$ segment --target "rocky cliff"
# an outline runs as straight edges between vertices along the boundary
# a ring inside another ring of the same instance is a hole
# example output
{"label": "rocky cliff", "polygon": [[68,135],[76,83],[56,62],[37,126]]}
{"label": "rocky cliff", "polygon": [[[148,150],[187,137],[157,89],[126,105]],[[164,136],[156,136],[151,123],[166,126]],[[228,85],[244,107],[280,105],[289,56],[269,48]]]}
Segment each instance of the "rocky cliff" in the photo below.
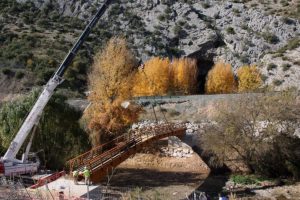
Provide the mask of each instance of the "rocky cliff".
{"label": "rocky cliff", "polygon": [[[125,35],[139,58],[144,61],[152,56],[166,56],[170,57],[187,56],[197,58],[200,74],[199,78],[204,80],[208,71],[216,61],[223,60],[232,64],[235,69],[246,64],[257,64],[262,70],[266,84],[272,85],[276,88],[281,89],[293,86],[299,87],[300,62],[299,58],[300,32],[299,16],[300,6],[299,1],[291,1],[283,4],[283,1],[275,3],[250,0],[246,1],[220,1],[215,0],[207,1],[185,0],[176,1],[172,0],[139,0],[135,1],[129,0],[117,0],[112,5],[91,36],[88,45],[89,54],[93,55],[110,36],[117,35]],[[33,0],[36,9],[46,10],[50,21],[58,16],[67,16],[78,20],[79,25],[84,25],[84,21],[87,22],[103,2],[103,0]],[[64,32],[71,32],[70,34],[64,33],[65,39],[72,43],[81,29],[77,26],[76,31],[70,26],[65,25]],[[18,0],[19,3],[25,3],[29,0]]]}

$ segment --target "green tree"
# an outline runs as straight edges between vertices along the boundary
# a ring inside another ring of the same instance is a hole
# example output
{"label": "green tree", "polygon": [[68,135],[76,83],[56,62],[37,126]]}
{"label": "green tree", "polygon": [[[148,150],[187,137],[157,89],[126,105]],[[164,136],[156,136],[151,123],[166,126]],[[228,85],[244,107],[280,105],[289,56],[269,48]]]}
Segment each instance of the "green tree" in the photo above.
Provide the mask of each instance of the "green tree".
{"label": "green tree", "polygon": [[[89,148],[88,136],[80,127],[78,121],[81,117],[81,113],[68,105],[64,96],[56,93],[52,98],[46,107],[40,120],[35,137],[33,142],[32,151],[35,152],[43,150],[44,154],[40,152],[39,156],[43,164],[44,164],[51,169],[61,169],[67,160],[83,152]],[[0,145],[3,151],[7,149],[11,141],[20,127],[25,117],[30,110],[39,94],[39,90],[34,90],[28,95],[22,98],[12,102],[4,103],[0,109]],[[24,144],[20,152],[19,157],[26,147]]]}

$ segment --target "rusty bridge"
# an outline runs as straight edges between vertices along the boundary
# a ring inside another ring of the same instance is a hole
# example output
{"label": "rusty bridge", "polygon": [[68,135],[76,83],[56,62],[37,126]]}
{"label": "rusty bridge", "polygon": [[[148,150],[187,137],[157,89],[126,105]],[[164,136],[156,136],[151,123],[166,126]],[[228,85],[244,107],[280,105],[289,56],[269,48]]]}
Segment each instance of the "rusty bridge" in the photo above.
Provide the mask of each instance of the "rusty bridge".
{"label": "rusty bridge", "polygon": [[83,171],[85,166],[89,168],[91,172],[91,180],[93,183],[97,183],[112,172],[114,168],[131,156],[135,154],[148,145],[155,141],[171,136],[184,137],[186,129],[184,124],[164,123],[162,124],[157,124],[154,126],[150,126],[133,130],[131,130],[127,133],[120,136],[109,142],[102,145],[97,146],[86,152],[68,161],[67,164],[69,166],[70,172],[75,171],[73,170]]}

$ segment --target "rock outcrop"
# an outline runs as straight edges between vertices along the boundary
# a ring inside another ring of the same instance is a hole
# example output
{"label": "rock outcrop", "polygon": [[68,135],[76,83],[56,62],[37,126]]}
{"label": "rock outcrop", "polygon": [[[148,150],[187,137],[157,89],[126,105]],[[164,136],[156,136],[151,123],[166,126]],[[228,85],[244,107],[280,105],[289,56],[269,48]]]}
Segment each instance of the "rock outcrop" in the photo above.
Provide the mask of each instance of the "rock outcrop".
{"label": "rock outcrop", "polygon": [[[236,3],[225,1],[220,1],[214,0],[205,2],[192,0],[186,1],[177,1],[173,0],[161,1],[159,0],[147,1],[140,0],[136,1],[119,0],[112,5],[99,25],[106,34],[116,35],[121,34],[126,36],[140,59],[145,60],[152,56],[189,56],[198,59],[200,73],[205,78],[207,72],[217,60],[223,60],[232,64],[235,69],[246,64],[255,64],[259,66],[263,69],[267,64],[270,59],[269,55],[285,49],[278,57],[286,60],[285,53],[289,54],[292,50],[296,56],[288,58],[294,75],[280,74],[273,76],[268,73],[264,73],[268,78],[265,84],[270,84],[279,89],[294,86],[299,88],[299,82],[295,81],[299,76],[299,51],[294,51],[300,44],[299,41],[290,47],[289,43],[294,39],[300,37],[300,24],[298,20],[290,18],[268,14],[259,8],[254,8],[245,3]],[[76,17],[86,20],[90,18],[97,9],[103,2],[103,0],[98,1],[92,0],[79,1],[73,0],[52,1],[48,0],[35,0],[35,5],[42,9],[50,4],[62,14],[68,16]],[[272,61],[279,65],[282,63],[278,58]],[[24,3],[27,0],[17,0]],[[279,81],[284,82],[281,87]],[[281,80],[276,81],[279,76]]]}

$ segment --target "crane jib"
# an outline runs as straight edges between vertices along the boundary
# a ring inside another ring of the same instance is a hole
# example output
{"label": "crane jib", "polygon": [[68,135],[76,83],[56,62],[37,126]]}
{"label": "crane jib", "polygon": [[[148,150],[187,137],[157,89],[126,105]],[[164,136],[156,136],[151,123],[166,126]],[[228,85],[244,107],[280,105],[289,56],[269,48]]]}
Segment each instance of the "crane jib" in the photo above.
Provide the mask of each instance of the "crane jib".
{"label": "crane jib", "polygon": [[56,72],[55,75],[62,77],[67,68],[71,63],[76,55],[79,49],[85,40],[89,35],[92,29],[100,18],[105,12],[112,0],[107,0],[98,11],[97,13],[89,23],[73,47],[65,58]]}
{"label": "crane jib", "polygon": [[[104,14],[110,3],[114,0],[106,0],[102,6],[97,12],[93,19],[89,23],[61,64],[55,74],[48,82],[45,86],[42,92],[38,98],[30,112],[13,140],[10,145],[10,146],[5,154],[0,160],[5,161],[5,170],[6,175],[10,175],[14,173],[22,174],[28,172],[28,168],[32,172],[37,170],[38,163],[30,163],[26,160],[17,160],[16,156],[27,137],[30,133],[33,127],[37,124],[42,113],[49,100],[53,94],[56,88],[62,81],[62,77],[67,68],[71,63],[76,55],[79,49],[85,40],[89,35],[92,29],[103,14]],[[11,162],[12,162],[18,165],[11,165]],[[26,154],[23,158],[27,158]]]}

